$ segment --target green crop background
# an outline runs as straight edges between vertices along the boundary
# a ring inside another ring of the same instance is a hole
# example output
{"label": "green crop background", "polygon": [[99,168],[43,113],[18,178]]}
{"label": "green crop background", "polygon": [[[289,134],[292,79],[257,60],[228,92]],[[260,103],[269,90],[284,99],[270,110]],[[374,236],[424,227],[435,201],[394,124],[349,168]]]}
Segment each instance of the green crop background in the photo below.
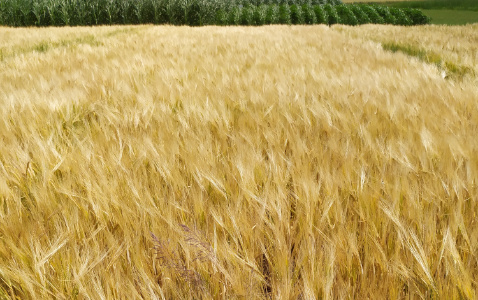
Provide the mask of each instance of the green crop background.
{"label": "green crop background", "polygon": [[28,26],[80,26],[103,25],[148,24],[165,24],[199,26],[206,25],[250,25],[254,26],[268,24],[325,24],[330,25],[337,24],[354,25],[374,23],[400,25],[416,25],[429,23],[429,19],[418,9],[389,7],[372,5],[352,5],[344,4],[339,0],[236,0],[230,1],[218,0],[64,0],[3,0],[0,4],[0,25],[19,27]]}

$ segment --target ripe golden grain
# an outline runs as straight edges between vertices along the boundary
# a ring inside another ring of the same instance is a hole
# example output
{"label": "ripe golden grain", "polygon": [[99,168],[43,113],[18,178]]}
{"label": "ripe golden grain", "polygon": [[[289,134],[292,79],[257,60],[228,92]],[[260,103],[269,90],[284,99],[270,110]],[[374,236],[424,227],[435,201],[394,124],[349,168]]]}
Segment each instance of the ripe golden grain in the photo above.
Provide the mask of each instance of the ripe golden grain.
{"label": "ripe golden grain", "polygon": [[[43,299],[91,298],[96,299],[208,299],[302,299],[435,297],[445,299],[476,297],[478,274],[478,237],[477,214],[478,140],[478,90],[472,82],[442,79],[439,69],[399,53],[385,52],[377,42],[352,38],[345,32],[355,30],[358,36],[388,28],[367,26],[353,29],[321,26],[207,27],[200,28],[139,26],[62,29],[0,29],[4,57],[0,66],[0,298]],[[426,27],[431,36],[436,30],[445,35],[441,27]]]}

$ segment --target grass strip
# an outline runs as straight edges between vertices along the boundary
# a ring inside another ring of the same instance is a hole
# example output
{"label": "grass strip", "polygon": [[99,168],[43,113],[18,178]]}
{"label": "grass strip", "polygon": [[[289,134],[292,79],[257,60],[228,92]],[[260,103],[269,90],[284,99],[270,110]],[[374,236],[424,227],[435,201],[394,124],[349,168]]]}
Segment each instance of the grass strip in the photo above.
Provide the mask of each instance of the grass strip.
{"label": "grass strip", "polygon": [[426,9],[421,10],[425,15],[431,19],[431,24],[444,25],[464,25],[469,24],[478,23],[478,12],[474,11],[462,10],[438,9],[431,9],[433,10]]}
{"label": "grass strip", "polygon": [[446,78],[458,80],[462,80],[467,75],[475,76],[475,73],[473,69],[467,66],[459,65],[449,61],[443,60],[440,55],[431,51],[427,51],[423,49],[407,44],[400,44],[393,42],[388,42],[386,43],[382,43],[382,48],[387,51],[390,51],[394,53],[399,52],[403,53],[409,56],[418,58],[419,60],[428,64],[434,64],[440,69],[446,72]]}
{"label": "grass strip", "polygon": [[[67,39],[56,42],[45,40],[41,41],[38,43],[28,47],[14,47],[9,49],[11,50],[7,52],[7,48],[0,48],[0,63],[8,59],[16,56],[22,54],[27,54],[35,52],[44,53],[52,49],[64,47],[75,47],[81,45],[89,45],[94,47],[103,45],[94,35],[88,34],[87,35],[81,36],[74,39]],[[115,36],[119,34],[126,34],[138,32],[140,30],[137,28],[128,28],[124,29],[118,29],[107,33],[102,36],[109,38]]]}
{"label": "grass strip", "polygon": [[478,1],[474,0],[428,0],[424,1],[389,1],[381,3],[381,4],[393,7],[402,8],[432,9],[446,9],[461,10],[478,11]]}

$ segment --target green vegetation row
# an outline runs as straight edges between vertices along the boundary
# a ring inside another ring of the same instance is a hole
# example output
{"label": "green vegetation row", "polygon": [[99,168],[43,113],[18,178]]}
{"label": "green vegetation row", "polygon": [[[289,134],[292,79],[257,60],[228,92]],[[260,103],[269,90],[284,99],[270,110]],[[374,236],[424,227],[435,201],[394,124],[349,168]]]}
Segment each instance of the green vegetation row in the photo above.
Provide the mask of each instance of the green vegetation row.
{"label": "green vegetation row", "polygon": [[0,25],[17,26],[84,25],[119,24],[133,24],[150,23],[161,24],[166,23],[179,25],[192,23],[191,18],[199,19],[199,24],[214,24],[216,12],[220,10],[228,11],[235,7],[269,5],[275,4],[280,5],[302,5],[306,4],[313,5],[329,4],[334,5],[342,4],[341,0],[0,0]]}
{"label": "green vegetation row", "polygon": [[221,25],[251,25],[282,24],[325,24],[329,25],[338,24],[352,25],[369,24],[417,25],[422,24],[427,24],[431,21],[421,11],[414,9],[407,9],[389,8],[384,6],[362,5],[314,5],[304,5],[264,5],[258,6],[236,7],[228,12],[223,11],[219,11],[216,20],[216,24]]}
{"label": "green vegetation row", "polygon": [[40,2],[33,2],[29,0],[3,0],[0,4],[0,25],[9,26],[72,26],[95,25],[132,24],[166,24],[200,26],[205,25],[249,25],[284,24],[338,24],[355,25],[371,23],[378,24],[410,25],[427,24],[430,20],[420,11],[416,9],[402,9],[384,6],[368,5],[333,5],[329,3],[320,5],[310,3],[296,4],[264,4],[254,5],[248,2],[241,0],[243,4],[230,5],[233,1],[222,2],[207,0],[195,0],[183,1],[167,0],[163,2],[156,0],[108,0],[104,1],[72,0],[44,0]]}

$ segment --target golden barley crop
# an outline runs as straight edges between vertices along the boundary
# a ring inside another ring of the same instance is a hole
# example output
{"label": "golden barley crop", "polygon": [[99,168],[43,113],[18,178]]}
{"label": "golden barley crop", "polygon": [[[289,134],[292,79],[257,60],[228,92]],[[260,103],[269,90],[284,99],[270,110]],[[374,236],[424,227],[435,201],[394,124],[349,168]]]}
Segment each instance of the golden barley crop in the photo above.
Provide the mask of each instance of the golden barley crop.
{"label": "golden barley crop", "polygon": [[[478,295],[478,186],[478,90],[473,81],[444,78],[439,68],[403,54],[387,52],[375,41],[350,37],[349,30],[365,36],[384,27],[345,28],[320,26],[202,27],[139,26],[135,27],[0,29],[0,182],[0,299],[400,299],[404,298],[475,299]],[[429,35],[436,33],[465,45],[467,41],[440,27],[425,27]],[[417,28],[404,28],[393,33],[407,35]]]}

